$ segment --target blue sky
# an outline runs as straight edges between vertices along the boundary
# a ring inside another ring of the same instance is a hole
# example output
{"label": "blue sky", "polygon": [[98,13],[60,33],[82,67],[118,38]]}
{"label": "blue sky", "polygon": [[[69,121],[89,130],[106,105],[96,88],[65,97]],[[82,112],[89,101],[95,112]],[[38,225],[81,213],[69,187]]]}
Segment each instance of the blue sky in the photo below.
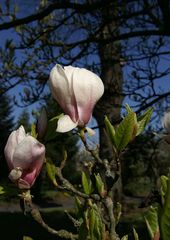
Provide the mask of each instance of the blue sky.
{"label": "blue sky", "polygon": [[[158,79],[155,82],[155,90],[161,92],[170,91],[170,74],[164,78]],[[26,8],[27,10],[27,15],[28,15],[33,12],[32,11],[32,5],[29,0],[24,1],[24,5],[22,0],[13,0],[13,3],[17,2],[19,6],[20,10],[20,12],[17,17],[22,17],[24,12]],[[16,35],[13,30],[8,30],[6,31],[1,31],[0,34],[1,34],[0,43],[1,46],[4,45],[5,39],[11,37],[12,39],[16,39]],[[14,96],[15,95],[17,100],[20,101],[19,93],[22,93],[23,91],[24,86],[20,85],[10,90],[8,94],[12,96]],[[164,57],[159,64],[160,69],[161,71],[167,68],[170,68],[170,57]],[[124,79],[126,79],[130,73],[132,69],[128,66],[124,65],[126,66],[123,69]],[[15,121],[24,109],[16,106],[15,105],[14,117],[15,115]],[[39,105],[40,104],[36,103],[31,105],[26,109],[30,112],[30,117],[31,115],[32,110],[36,110]],[[135,102],[126,97],[123,102],[124,106],[126,102],[127,103],[131,106],[132,106],[136,103]],[[146,61],[144,61],[140,64],[146,65]],[[18,54],[18,61],[20,60],[20,56]],[[75,33],[74,38],[76,38],[76,34]],[[40,1],[36,0],[36,3]],[[30,120],[33,120],[32,116]],[[161,113],[160,113],[160,119],[161,117]],[[92,61],[92,58],[89,60]],[[77,34],[79,34],[78,31]],[[146,93],[141,93],[144,94]]]}

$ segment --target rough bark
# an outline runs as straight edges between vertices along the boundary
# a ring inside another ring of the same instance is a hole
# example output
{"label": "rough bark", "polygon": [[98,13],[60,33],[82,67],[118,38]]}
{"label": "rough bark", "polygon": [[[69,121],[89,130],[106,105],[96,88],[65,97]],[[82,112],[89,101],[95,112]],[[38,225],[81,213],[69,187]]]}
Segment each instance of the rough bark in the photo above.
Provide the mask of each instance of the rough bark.
{"label": "rough bark", "polygon": [[[109,43],[105,44],[99,45],[99,53],[101,64],[101,79],[103,80],[105,88],[105,92],[103,96],[96,106],[95,113],[94,115],[99,125],[100,129],[100,157],[103,159],[109,159],[110,161],[115,157],[112,150],[112,146],[108,139],[103,126],[104,114],[108,117],[112,123],[120,122],[120,111],[122,103],[123,98],[122,91],[123,79],[122,68],[120,62],[120,43]],[[118,24],[114,22],[109,20],[110,23],[105,26],[100,36],[101,38],[106,39],[112,35],[113,36],[116,24]],[[118,198],[117,200],[121,198],[122,187],[121,186],[121,176],[114,186],[114,198]],[[109,8],[104,10],[102,16],[104,21],[107,21],[110,16],[111,19],[114,13]],[[119,175],[121,175],[121,169],[119,169]],[[113,166],[113,171],[115,171],[115,166]]]}

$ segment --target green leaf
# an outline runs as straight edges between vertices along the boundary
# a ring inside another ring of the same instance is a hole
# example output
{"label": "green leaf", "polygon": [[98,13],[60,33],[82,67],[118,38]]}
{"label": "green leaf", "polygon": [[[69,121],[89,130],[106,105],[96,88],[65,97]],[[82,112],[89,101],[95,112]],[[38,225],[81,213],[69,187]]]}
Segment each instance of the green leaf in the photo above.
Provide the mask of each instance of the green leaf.
{"label": "green leaf", "polygon": [[105,124],[107,133],[113,145],[115,145],[115,130],[113,126],[107,117],[106,115],[104,121]]}
{"label": "green leaf", "polygon": [[133,232],[134,238],[135,240],[139,240],[139,238],[138,234],[135,229],[136,228],[133,228]]}
{"label": "green leaf", "polygon": [[127,116],[125,116],[125,117],[119,125],[117,129],[116,128],[115,137],[115,144],[118,151],[122,151],[133,138],[135,134],[134,134],[136,126],[136,114],[133,112],[129,112]]}
{"label": "green leaf", "polygon": [[127,103],[125,106],[125,107],[128,114],[132,112],[133,112],[133,111]]}
{"label": "green leaf", "polygon": [[170,173],[169,171],[167,183],[167,188],[166,193],[164,199],[164,203],[163,208],[161,212],[160,219],[160,225],[161,239],[165,240],[169,240],[170,238]]}
{"label": "green leaf", "polygon": [[83,206],[79,198],[77,197],[75,197],[75,202],[76,212],[77,216],[79,219],[83,217]]}
{"label": "green leaf", "polygon": [[121,240],[128,240],[128,235],[126,235],[122,237]]}
{"label": "green leaf", "polygon": [[23,236],[23,240],[33,240],[31,237],[27,236]]}
{"label": "green leaf", "polygon": [[103,197],[104,197],[105,192],[104,188],[104,184],[101,178],[99,172],[96,176],[95,174],[96,185],[98,192],[102,198]]}
{"label": "green leaf", "polygon": [[103,232],[103,224],[101,216],[101,213],[97,205],[95,204],[93,204],[92,209],[93,207],[94,219],[95,219],[94,224],[93,232],[94,240],[102,240]]}
{"label": "green leaf", "polygon": [[149,234],[151,239],[154,239],[154,237],[159,230],[158,215],[158,207],[151,206],[145,216],[145,220]]}
{"label": "green leaf", "polygon": [[165,196],[165,195],[167,191],[167,189],[168,177],[167,177],[163,175],[160,177],[161,187],[161,195],[164,196]]}
{"label": "green leaf", "polygon": [[48,158],[47,157],[46,168],[48,176],[55,186],[58,186],[58,184],[57,184],[55,176],[56,176],[56,167],[52,161]]}
{"label": "green leaf", "polygon": [[88,215],[89,223],[89,231],[90,239],[93,240],[98,240],[95,238],[94,231],[96,220],[96,214],[94,209],[92,207],[89,211]]}
{"label": "green leaf", "polygon": [[91,193],[92,189],[92,184],[90,178],[89,181],[85,173],[83,171],[82,173],[82,184],[84,192],[85,193],[89,195]]}
{"label": "green leaf", "polygon": [[0,187],[0,194],[1,194],[5,193],[4,189],[1,185]]}
{"label": "green leaf", "polygon": [[149,108],[145,113],[138,118],[138,128],[136,136],[142,133],[143,132],[151,117],[153,110],[153,108]]}
{"label": "green leaf", "polygon": [[31,136],[35,138],[37,138],[36,127],[35,123],[34,125],[33,123],[31,126]]}
{"label": "green leaf", "polygon": [[79,231],[78,240],[85,240],[89,239],[88,236],[88,230],[85,222],[83,222],[80,227]]}

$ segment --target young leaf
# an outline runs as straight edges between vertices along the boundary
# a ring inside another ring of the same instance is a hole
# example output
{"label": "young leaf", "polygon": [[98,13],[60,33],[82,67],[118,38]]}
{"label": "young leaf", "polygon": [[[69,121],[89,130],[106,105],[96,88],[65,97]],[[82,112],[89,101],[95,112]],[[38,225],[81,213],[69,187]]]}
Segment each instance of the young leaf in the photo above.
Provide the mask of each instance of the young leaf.
{"label": "young leaf", "polygon": [[58,184],[57,184],[55,176],[56,176],[56,167],[50,159],[47,159],[46,166],[46,168],[48,176],[55,186],[58,186]]}
{"label": "young leaf", "polygon": [[4,189],[1,185],[0,188],[0,194],[6,193],[4,191]]}
{"label": "young leaf", "polygon": [[88,238],[88,232],[87,227],[85,222],[83,222],[80,227],[79,231],[78,240],[87,240]]}
{"label": "young leaf", "polygon": [[133,112],[129,112],[127,116],[125,116],[125,117],[119,125],[117,129],[116,128],[115,139],[115,144],[118,151],[122,151],[133,138],[134,136],[134,131],[136,124],[136,114]]}
{"label": "young leaf", "polygon": [[164,199],[164,203],[163,208],[161,212],[160,219],[160,225],[161,239],[165,240],[169,240],[170,238],[170,171],[168,175],[167,185],[167,189]]}
{"label": "young leaf", "polygon": [[113,126],[107,117],[106,115],[104,121],[105,124],[107,133],[113,145],[115,145],[115,130]]}
{"label": "young leaf", "polygon": [[103,197],[104,197],[105,192],[104,188],[104,184],[101,178],[99,172],[96,176],[95,174],[96,185],[98,192],[102,198]]}
{"label": "young leaf", "polygon": [[133,111],[127,103],[125,106],[125,107],[128,114],[132,112],[133,112]]}
{"label": "young leaf", "polygon": [[136,228],[133,228],[133,232],[134,238],[135,240],[139,240],[138,234],[135,229]]}
{"label": "young leaf", "polygon": [[121,240],[128,240],[128,235],[126,235],[122,237]]}
{"label": "young leaf", "polygon": [[158,207],[151,206],[145,217],[145,221],[147,226],[148,232],[150,236],[151,240],[154,239],[154,235],[155,236],[157,232],[159,232],[158,216]]}
{"label": "young leaf", "polygon": [[90,208],[88,213],[89,225],[89,232],[90,238],[91,240],[95,240],[94,231],[95,224],[96,220],[96,216],[95,211],[92,207],[91,210]]}
{"label": "young leaf", "polygon": [[93,233],[95,238],[93,239],[98,240],[102,240],[103,232],[103,224],[100,211],[97,205],[96,204],[92,204],[94,205],[92,206],[94,211],[95,216],[95,220],[94,231]]}
{"label": "young leaf", "polygon": [[31,237],[27,236],[23,236],[23,240],[33,240]]}
{"label": "young leaf", "polygon": [[33,123],[31,126],[31,136],[35,138],[37,138],[36,127],[35,123],[34,125]]}
{"label": "young leaf", "polygon": [[149,108],[145,113],[138,118],[138,128],[136,136],[142,133],[143,132],[151,117],[153,110],[152,108]]}
{"label": "young leaf", "polygon": [[168,177],[167,177],[163,175],[160,177],[161,187],[161,192],[162,196],[166,196],[165,195],[167,191],[167,189]]}
{"label": "young leaf", "polygon": [[82,184],[84,192],[85,193],[89,195],[91,193],[92,189],[92,184],[90,178],[89,181],[85,173],[83,171],[82,173]]}

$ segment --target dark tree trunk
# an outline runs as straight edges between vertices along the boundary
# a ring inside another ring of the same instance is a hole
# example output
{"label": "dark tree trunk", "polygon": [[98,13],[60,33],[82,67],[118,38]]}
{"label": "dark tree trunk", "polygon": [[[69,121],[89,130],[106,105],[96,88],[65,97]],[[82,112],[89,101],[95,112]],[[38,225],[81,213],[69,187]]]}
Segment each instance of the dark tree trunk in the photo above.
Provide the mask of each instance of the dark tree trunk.
{"label": "dark tree trunk", "polygon": [[[120,111],[122,103],[123,98],[122,91],[123,79],[122,68],[120,62],[120,44],[111,43],[105,44],[101,43],[99,46],[99,53],[101,64],[101,78],[103,81],[105,87],[105,91],[103,96],[97,105],[95,109],[94,116],[99,124],[100,130],[100,157],[103,159],[108,159],[111,161],[115,157],[113,152],[111,143],[109,142],[104,130],[103,122],[105,114],[109,118],[112,123],[120,122]],[[105,26],[100,36],[100,39],[104,40],[108,38],[113,37],[115,29],[116,23],[110,20],[113,16],[114,12],[109,9],[104,9],[103,14],[102,12],[103,22],[109,21],[107,22],[111,22]],[[121,177],[119,177],[119,179],[114,186],[114,198],[116,197],[121,198],[122,189],[121,182]],[[121,176],[121,171],[120,167],[118,172],[120,176]],[[113,171],[115,171],[114,166],[113,167]]]}

